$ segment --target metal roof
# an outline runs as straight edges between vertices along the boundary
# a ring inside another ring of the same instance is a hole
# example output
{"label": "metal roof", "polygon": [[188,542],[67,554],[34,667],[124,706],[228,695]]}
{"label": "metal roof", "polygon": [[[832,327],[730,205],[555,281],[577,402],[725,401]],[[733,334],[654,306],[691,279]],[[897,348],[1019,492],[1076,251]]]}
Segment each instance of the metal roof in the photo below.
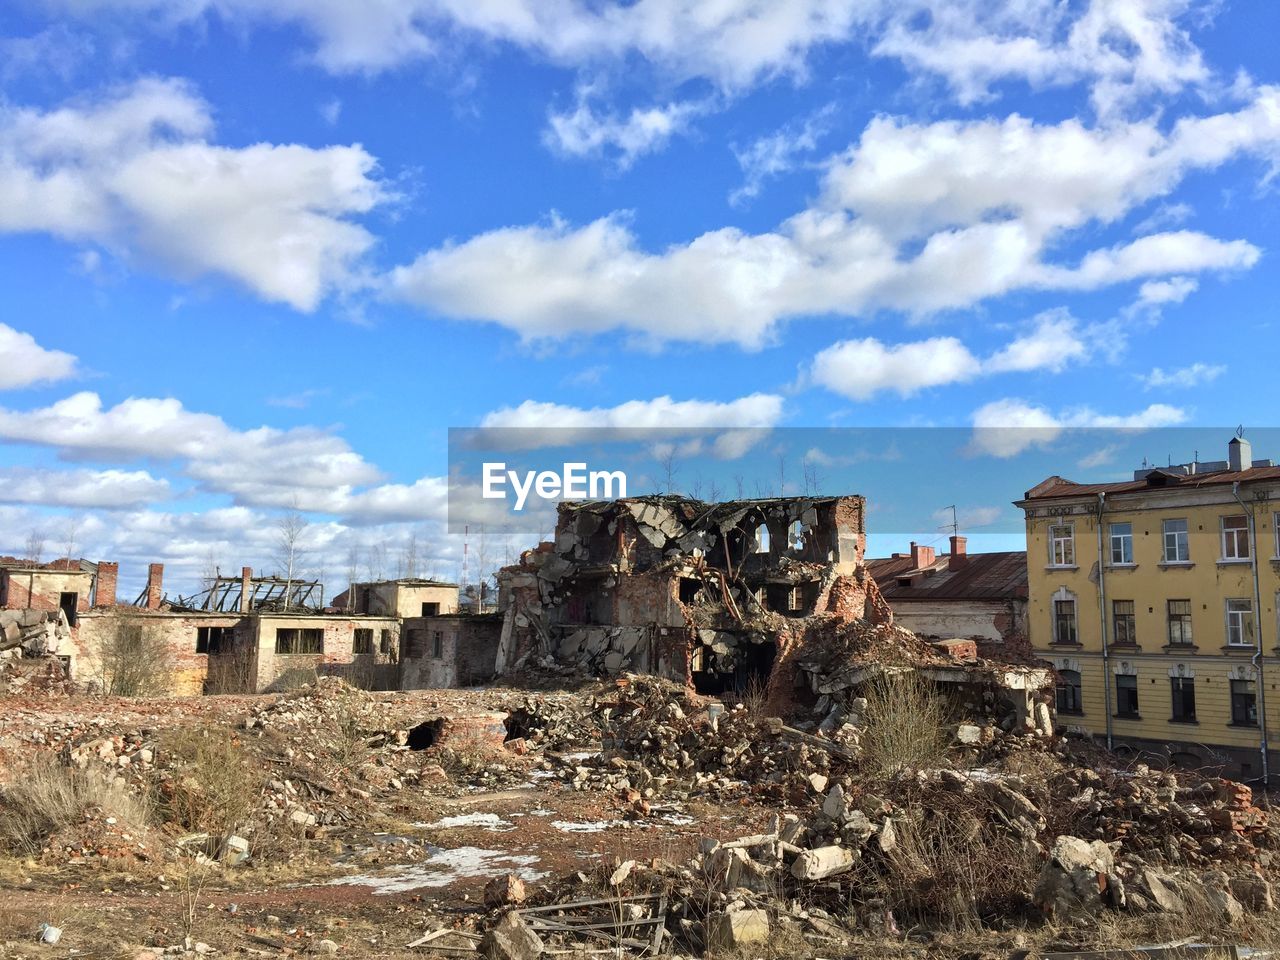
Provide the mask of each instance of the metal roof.
{"label": "metal roof", "polygon": [[[1022,599],[1027,597],[1028,570],[1025,550],[967,554],[965,564],[958,570],[950,570],[950,555],[940,555],[930,566],[915,568],[910,553],[865,562],[885,599]],[[903,585],[903,577],[911,580],[910,585]]]}
{"label": "metal roof", "polygon": [[1238,471],[1224,470],[1198,474],[1182,475],[1157,468],[1144,479],[1102,483],[1077,483],[1059,476],[1052,476],[1026,492],[1024,500],[1041,500],[1093,495],[1101,492],[1109,494],[1140,492],[1155,489],[1185,489],[1228,484],[1239,482],[1243,484],[1271,480],[1280,480],[1280,466],[1256,467]]}

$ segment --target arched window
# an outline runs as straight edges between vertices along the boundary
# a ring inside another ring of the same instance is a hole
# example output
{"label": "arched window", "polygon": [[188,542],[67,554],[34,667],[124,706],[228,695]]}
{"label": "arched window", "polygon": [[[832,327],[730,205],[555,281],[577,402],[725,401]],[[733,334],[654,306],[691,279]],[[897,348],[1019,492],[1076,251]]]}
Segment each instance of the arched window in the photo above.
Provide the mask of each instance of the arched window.
{"label": "arched window", "polygon": [[1056,705],[1058,714],[1083,714],[1082,701],[1082,685],[1081,674],[1074,670],[1059,670],[1056,691]]}
{"label": "arched window", "polygon": [[770,533],[766,524],[762,523],[755,530],[754,553],[769,553],[771,548]]}

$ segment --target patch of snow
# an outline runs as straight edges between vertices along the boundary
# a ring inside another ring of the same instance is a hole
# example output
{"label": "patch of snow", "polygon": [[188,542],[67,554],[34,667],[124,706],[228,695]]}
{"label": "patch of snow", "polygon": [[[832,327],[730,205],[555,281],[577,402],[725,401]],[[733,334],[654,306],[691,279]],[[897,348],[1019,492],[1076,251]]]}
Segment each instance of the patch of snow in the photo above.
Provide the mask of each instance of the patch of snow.
{"label": "patch of snow", "polygon": [[495,832],[501,832],[514,829],[514,825],[495,814],[478,812],[445,817],[433,823],[414,823],[415,827],[427,829],[444,829],[473,826],[483,828]]}
{"label": "patch of snow", "polygon": [[668,824],[682,826],[693,824],[696,820],[692,817],[684,814],[673,813],[661,814],[658,819]]}
{"label": "patch of snow", "polygon": [[438,852],[422,863],[395,866],[376,874],[356,874],[329,880],[327,886],[368,886],[376,896],[426,888],[446,887],[461,879],[497,877],[510,872],[527,882],[537,881],[547,876],[548,872],[531,869],[540,859],[532,855],[515,855],[472,847],[462,847]]}
{"label": "patch of snow", "polygon": [[558,821],[552,821],[552,826],[559,831],[569,833],[590,833],[601,832],[609,828],[622,825],[624,821],[614,820],[605,821],[572,822]]}

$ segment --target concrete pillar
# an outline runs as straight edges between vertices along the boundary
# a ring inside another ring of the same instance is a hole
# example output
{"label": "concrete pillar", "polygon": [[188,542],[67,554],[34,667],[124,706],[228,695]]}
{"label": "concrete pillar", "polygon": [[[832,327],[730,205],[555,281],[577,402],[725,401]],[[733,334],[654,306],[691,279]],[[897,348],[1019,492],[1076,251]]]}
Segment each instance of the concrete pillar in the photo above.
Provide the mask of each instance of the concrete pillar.
{"label": "concrete pillar", "polygon": [[252,572],[252,567],[242,567],[241,575],[240,612],[246,614],[250,612],[250,599]]}
{"label": "concrete pillar", "polygon": [[148,568],[148,576],[146,588],[146,595],[145,608],[150,609],[159,609],[163,596],[162,586],[164,566],[160,563],[151,563]]}
{"label": "concrete pillar", "polygon": [[94,590],[94,606],[103,608],[114,607],[117,601],[118,563],[105,561],[100,561],[97,565],[97,571]]}

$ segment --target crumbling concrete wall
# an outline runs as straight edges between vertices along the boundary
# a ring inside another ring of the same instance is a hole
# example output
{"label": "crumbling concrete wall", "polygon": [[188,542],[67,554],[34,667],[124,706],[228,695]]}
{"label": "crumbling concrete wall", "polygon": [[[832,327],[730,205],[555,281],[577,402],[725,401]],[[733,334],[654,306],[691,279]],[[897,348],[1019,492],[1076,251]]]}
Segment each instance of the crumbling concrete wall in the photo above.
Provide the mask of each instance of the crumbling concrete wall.
{"label": "crumbling concrete wall", "polygon": [[943,638],[956,637],[980,637],[993,641],[1004,642],[1026,636],[1026,601],[945,599],[941,600],[897,600],[892,603],[896,623],[921,635]]}
{"label": "crumbling concrete wall", "polygon": [[[393,689],[398,686],[398,666],[400,639],[400,621],[395,618],[276,615],[255,616],[256,634],[255,682],[257,691],[267,691],[283,682],[287,684],[312,672],[341,677],[356,685],[373,689]],[[319,631],[321,649],[317,652],[277,653],[282,642],[281,631]],[[372,630],[373,653],[355,654],[356,629]]]}
{"label": "crumbling concrete wall", "polygon": [[503,622],[501,617],[494,615],[452,616],[410,618],[405,620],[402,629],[402,654],[400,666],[400,688],[405,690],[472,686],[493,679],[496,654]]}
{"label": "crumbling concrete wall", "polygon": [[111,668],[109,660],[120,655],[129,648],[122,646],[117,632],[126,627],[137,627],[144,633],[139,648],[156,659],[155,676],[160,692],[173,696],[198,695],[203,692],[210,672],[210,654],[197,650],[200,628],[230,628],[246,640],[250,632],[241,626],[242,618],[235,615],[213,614],[181,614],[130,607],[93,609],[81,616],[71,644],[70,674],[73,681],[87,688],[102,688]]}
{"label": "crumbling concrete wall", "polygon": [[81,613],[90,610],[94,576],[91,572],[79,570],[55,570],[35,567],[0,569],[0,607],[7,609],[28,609],[48,611],[59,610],[62,593],[76,593],[76,612]]}
{"label": "crumbling concrete wall", "polygon": [[458,589],[456,584],[408,579],[354,583],[347,591],[334,598],[333,606],[358,615],[392,617],[403,619],[431,615],[448,615],[458,611]]}

